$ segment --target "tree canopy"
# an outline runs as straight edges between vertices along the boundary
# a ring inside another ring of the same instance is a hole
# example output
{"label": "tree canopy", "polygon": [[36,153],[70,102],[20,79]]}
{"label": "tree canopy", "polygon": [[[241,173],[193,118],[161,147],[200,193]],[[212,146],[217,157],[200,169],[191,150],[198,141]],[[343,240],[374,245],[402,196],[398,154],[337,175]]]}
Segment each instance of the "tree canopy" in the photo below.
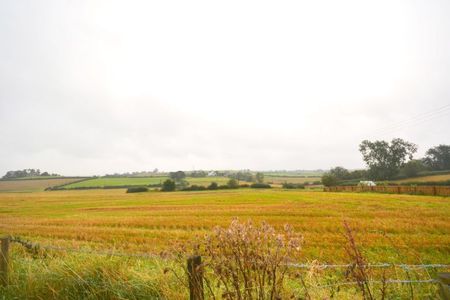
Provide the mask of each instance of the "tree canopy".
{"label": "tree canopy", "polygon": [[264,181],[264,174],[261,172],[257,172],[255,175],[256,182],[259,183],[263,183]]}
{"label": "tree canopy", "polygon": [[28,177],[47,176],[61,176],[57,174],[51,174],[47,172],[43,172],[43,173],[38,169],[22,169],[24,170],[19,170],[9,171],[1,178],[5,179],[9,179],[18,178]]}
{"label": "tree canopy", "polygon": [[170,178],[176,181],[180,181],[184,179],[186,176],[186,174],[182,171],[179,171],[175,172],[170,172],[169,175]]}
{"label": "tree canopy", "polygon": [[417,146],[400,138],[395,138],[390,143],[386,141],[376,141],[372,142],[367,140],[362,141],[359,148],[365,162],[369,169],[369,178],[376,180],[382,180],[391,179],[399,173],[400,169],[407,161],[412,159],[414,154],[417,150]]}
{"label": "tree canopy", "polygon": [[432,170],[450,170],[450,145],[440,145],[433,148],[431,148],[427,151],[424,159],[423,160],[424,164]]}

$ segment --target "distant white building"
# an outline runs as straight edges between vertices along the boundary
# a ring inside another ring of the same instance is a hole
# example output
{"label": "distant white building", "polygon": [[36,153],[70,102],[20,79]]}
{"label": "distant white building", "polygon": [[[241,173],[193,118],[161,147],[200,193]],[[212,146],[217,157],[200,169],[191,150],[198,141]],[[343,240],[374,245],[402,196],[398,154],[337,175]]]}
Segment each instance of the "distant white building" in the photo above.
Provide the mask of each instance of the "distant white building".
{"label": "distant white building", "polygon": [[372,181],[361,181],[360,180],[359,185],[364,186],[376,186],[376,183]]}
{"label": "distant white building", "polygon": [[217,176],[217,172],[215,171],[211,171],[206,175],[209,177],[213,177]]}

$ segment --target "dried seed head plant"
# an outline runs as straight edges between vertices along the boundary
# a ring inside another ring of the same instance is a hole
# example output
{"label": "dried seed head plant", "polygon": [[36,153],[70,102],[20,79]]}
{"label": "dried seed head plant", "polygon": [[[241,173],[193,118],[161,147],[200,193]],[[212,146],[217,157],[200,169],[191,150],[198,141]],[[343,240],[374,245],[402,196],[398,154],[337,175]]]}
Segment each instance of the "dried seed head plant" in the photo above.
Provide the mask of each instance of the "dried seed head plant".
{"label": "dried seed head plant", "polygon": [[[343,221],[344,229],[344,234],[347,241],[345,248],[347,255],[351,262],[351,266],[347,269],[346,274],[348,278],[352,278],[356,282],[359,289],[364,300],[374,300],[373,292],[370,285],[371,269],[367,267],[369,266],[365,258],[362,254],[358,246],[357,246],[354,234],[350,226],[347,221]],[[385,280],[383,280],[382,300],[384,299],[385,289]]]}
{"label": "dried seed head plant", "polygon": [[228,228],[216,227],[213,232],[205,237],[200,247],[205,256],[204,269],[211,275],[205,277],[208,286],[215,286],[213,294],[218,294],[225,299],[282,299],[285,276],[288,268],[287,263],[300,255],[302,239],[301,235],[295,232],[291,226],[286,225],[279,231],[263,221],[260,225],[255,225],[250,221],[244,222],[234,219]]}

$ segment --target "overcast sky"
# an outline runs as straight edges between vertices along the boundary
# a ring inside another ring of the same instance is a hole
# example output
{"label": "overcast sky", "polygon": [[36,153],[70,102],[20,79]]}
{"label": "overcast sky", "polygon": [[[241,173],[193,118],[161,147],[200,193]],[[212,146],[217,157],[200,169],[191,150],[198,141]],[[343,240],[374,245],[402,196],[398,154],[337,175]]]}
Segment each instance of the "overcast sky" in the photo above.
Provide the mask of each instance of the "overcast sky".
{"label": "overcast sky", "polygon": [[339,165],[351,168],[364,167],[357,145],[364,139],[388,139],[400,137],[419,144],[419,157],[431,146],[450,143],[450,0],[400,1],[210,1],[40,1],[0,0],[0,176],[9,169],[38,168],[67,175],[88,175],[140,170],[213,169],[324,169]]}

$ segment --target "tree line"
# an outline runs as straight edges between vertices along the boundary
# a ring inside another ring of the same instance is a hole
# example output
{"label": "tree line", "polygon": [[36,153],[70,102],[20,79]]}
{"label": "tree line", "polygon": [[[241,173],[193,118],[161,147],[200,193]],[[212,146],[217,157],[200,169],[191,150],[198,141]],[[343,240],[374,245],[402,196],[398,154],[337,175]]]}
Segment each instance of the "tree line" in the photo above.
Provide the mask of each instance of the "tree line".
{"label": "tree line", "polygon": [[331,186],[343,181],[354,180],[391,180],[397,178],[405,178],[417,176],[420,172],[427,171],[443,171],[450,170],[450,145],[441,145],[428,149],[423,158],[414,159],[414,155],[418,149],[417,145],[399,138],[395,138],[391,142],[385,141],[375,141],[363,140],[359,146],[359,150],[367,167],[367,170],[358,170],[350,171],[342,167],[336,167],[331,169],[322,176],[322,183],[326,186]]}
{"label": "tree line", "polygon": [[[200,190],[207,189],[211,190],[222,189],[233,189],[241,187],[266,188],[270,188],[270,185],[264,184],[264,175],[262,172],[258,172],[255,174],[251,173],[249,170],[223,174],[229,177],[227,184],[223,185],[219,185],[215,182],[211,182],[211,184],[207,187],[196,185],[189,186],[189,182],[186,181],[187,174],[183,171],[169,172],[169,178],[163,182],[161,190],[163,191],[186,190]],[[206,171],[195,171],[188,173],[191,177],[206,177],[207,175]],[[254,182],[251,185],[247,184],[239,184],[239,180],[249,182]]]}
{"label": "tree line", "polygon": [[1,178],[4,179],[10,179],[21,178],[30,177],[49,176],[61,176],[55,173],[43,172],[42,172],[38,169],[24,169],[22,170],[17,170],[7,171],[7,173]]}

